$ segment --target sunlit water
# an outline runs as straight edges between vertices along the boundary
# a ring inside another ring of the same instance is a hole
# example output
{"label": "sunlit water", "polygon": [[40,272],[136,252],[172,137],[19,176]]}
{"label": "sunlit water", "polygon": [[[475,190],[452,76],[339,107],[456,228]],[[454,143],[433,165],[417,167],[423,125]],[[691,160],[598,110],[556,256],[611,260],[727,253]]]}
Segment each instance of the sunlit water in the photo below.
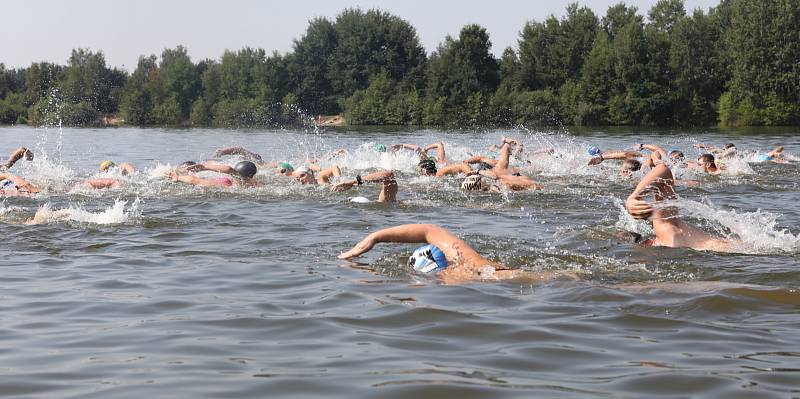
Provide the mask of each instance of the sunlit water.
{"label": "sunlit water", "polygon": [[[34,397],[373,397],[377,398],[564,397],[800,397],[800,248],[799,142],[796,130],[758,131],[759,135],[730,132],[589,131],[579,135],[547,132],[484,132],[270,131],[17,128],[0,128],[0,151],[6,154],[22,144],[36,150],[37,160],[20,162],[13,171],[46,189],[34,198],[0,198],[0,307],[0,395]],[[680,178],[702,180],[699,187],[678,187],[684,215],[710,232],[743,240],[739,253],[719,254],[680,249],[642,248],[618,242],[615,235],[621,228],[647,234],[649,227],[628,217],[621,204],[638,180],[618,178],[614,163],[587,168],[586,145],[610,149],[631,148],[636,142],[655,142],[696,156],[692,143],[722,144],[731,141],[747,153],[729,163],[725,175],[709,177],[678,169]],[[436,223],[453,230],[482,253],[517,269],[576,271],[582,280],[534,285],[480,282],[451,287],[409,272],[405,262],[414,245],[379,245],[355,264],[335,259],[371,230],[413,222]],[[241,145],[271,159],[301,165],[307,157],[320,158],[323,165],[339,165],[347,177],[379,168],[394,169],[399,176],[399,204],[352,203],[352,196],[377,197],[376,186],[336,194],[323,187],[299,186],[269,171],[258,172],[266,187],[239,191],[199,189],[172,184],[163,177],[170,167],[185,161],[210,159],[217,148]],[[460,179],[439,180],[415,175],[413,153],[374,153],[372,144],[445,142],[451,160],[485,153],[504,133],[523,139],[527,149],[555,148],[555,155],[541,154],[515,165],[546,186],[541,192],[488,194],[460,192]],[[123,178],[124,188],[97,191],[75,186],[82,178],[110,176]],[[141,170],[130,177],[95,172],[102,159],[131,162]],[[791,164],[757,163],[758,154],[784,143]],[[340,147],[350,155],[326,161],[323,156]],[[41,208],[39,225],[23,225]]]}

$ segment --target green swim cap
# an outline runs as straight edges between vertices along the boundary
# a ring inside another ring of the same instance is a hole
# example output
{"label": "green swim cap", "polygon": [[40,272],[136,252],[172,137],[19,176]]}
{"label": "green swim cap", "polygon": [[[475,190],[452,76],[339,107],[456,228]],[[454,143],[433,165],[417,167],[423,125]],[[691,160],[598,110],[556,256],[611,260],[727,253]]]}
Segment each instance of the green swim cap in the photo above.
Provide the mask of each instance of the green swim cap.
{"label": "green swim cap", "polygon": [[387,150],[387,149],[386,145],[380,143],[376,143],[373,147],[375,151],[380,152],[386,152]]}
{"label": "green swim cap", "polygon": [[285,169],[288,171],[294,171],[294,169],[291,164],[290,164],[287,162],[282,162],[278,164],[281,169]]}

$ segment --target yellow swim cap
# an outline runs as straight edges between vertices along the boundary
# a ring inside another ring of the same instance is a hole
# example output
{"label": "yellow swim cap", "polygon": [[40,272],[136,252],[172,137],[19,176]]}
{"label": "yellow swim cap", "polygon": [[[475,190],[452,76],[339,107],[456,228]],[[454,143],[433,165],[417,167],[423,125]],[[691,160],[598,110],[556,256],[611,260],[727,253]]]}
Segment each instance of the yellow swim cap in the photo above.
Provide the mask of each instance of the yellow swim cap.
{"label": "yellow swim cap", "polygon": [[110,168],[116,165],[115,164],[113,161],[109,160],[104,160],[106,161],[101,162],[100,167],[100,171],[106,171]]}

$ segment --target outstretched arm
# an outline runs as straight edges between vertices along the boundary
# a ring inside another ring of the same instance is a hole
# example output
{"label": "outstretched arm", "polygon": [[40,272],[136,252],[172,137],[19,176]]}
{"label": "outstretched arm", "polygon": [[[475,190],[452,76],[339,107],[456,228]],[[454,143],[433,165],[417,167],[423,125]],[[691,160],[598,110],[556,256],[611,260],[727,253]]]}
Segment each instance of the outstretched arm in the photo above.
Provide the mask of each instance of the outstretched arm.
{"label": "outstretched arm", "polygon": [[438,226],[427,224],[407,224],[380,230],[370,234],[357,244],[350,250],[339,255],[339,259],[349,259],[360,255],[372,249],[377,243],[386,242],[411,243],[430,243],[429,238],[435,234],[440,234],[453,235],[444,229]]}
{"label": "outstretched arm", "polygon": [[258,154],[243,148],[244,147],[229,147],[215,151],[214,156],[217,157],[227,155],[239,155],[244,157],[250,160],[255,162],[262,163],[262,157]]}
{"label": "outstretched arm", "polygon": [[599,164],[605,160],[617,160],[633,158],[640,157],[642,154],[638,152],[630,151],[605,151],[600,154],[600,156],[594,157],[590,160],[588,164],[591,165]]}
{"label": "outstretched arm", "polygon": [[10,173],[4,173],[0,172],[0,180],[6,179],[13,181],[16,186],[18,191],[23,192],[32,193],[38,193],[42,190],[40,188],[32,184],[21,177],[15,175]]}
{"label": "outstretched arm", "polygon": [[234,168],[228,165],[223,164],[213,161],[206,161],[202,163],[203,169],[204,170],[214,171],[220,173],[235,175],[237,174]]}
{"label": "outstretched arm", "polygon": [[227,187],[231,185],[229,180],[225,181],[216,179],[207,179],[192,175],[180,175],[174,171],[170,171],[167,177],[174,182],[180,182],[192,185],[203,187]]}

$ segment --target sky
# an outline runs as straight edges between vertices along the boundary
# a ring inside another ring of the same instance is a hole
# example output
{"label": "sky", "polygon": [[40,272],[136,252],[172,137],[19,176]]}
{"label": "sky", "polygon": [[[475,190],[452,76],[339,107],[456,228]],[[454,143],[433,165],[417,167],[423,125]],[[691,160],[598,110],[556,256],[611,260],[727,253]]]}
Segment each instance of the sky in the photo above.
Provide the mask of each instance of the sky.
{"label": "sky", "polygon": [[[382,9],[409,21],[416,29],[422,44],[430,54],[447,35],[457,36],[463,25],[474,23],[484,26],[490,34],[494,53],[499,56],[506,47],[516,45],[520,32],[527,21],[541,21],[552,14],[560,18],[571,0],[497,0],[493,1],[455,0],[284,0],[280,1],[232,0],[222,1],[200,0],[27,0],[4,2],[2,8],[4,16],[0,28],[0,62],[11,68],[27,67],[33,62],[45,61],[66,64],[73,48],[86,48],[104,53],[108,65],[130,71],[134,69],[140,55],[160,54],[163,49],[184,45],[195,62],[204,59],[219,59],[226,49],[237,50],[246,46],[284,53],[291,51],[293,40],[302,37],[310,18],[325,17],[332,19],[345,8]],[[589,6],[601,18],[608,8],[621,0],[581,0],[578,4]],[[687,12],[699,8],[705,11],[718,4],[720,0],[684,0]],[[643,16],[658,0],[626,0],[626,4],[636,6]]]}

